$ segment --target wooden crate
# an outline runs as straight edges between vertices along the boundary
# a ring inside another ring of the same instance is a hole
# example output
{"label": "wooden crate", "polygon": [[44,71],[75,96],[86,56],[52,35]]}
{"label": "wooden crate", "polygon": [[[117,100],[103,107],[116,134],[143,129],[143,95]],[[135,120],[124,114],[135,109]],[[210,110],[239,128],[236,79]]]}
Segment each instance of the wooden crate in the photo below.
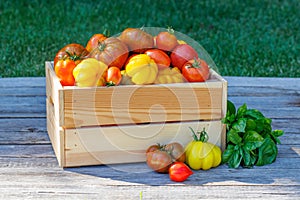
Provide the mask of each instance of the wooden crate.
{"label": "wooden crate", "polygon": [[225,126],[220,122],[226,113],[227,91],[227,81],[211,69],[211,78],[205,83],[182,83],[158,85],[138,85],[106,87],[81,88],[70,86],[62,87],[54,71],[52,62],[45,62],[46,71],[47,115],[47,130],[60,166],[67,167],[106,164],[141,162],[145,162],[145,151],[148,146],[158,143],[167,143],[175,141],[185,145],[193,139],[189,127],[195,130],[201,130],[205,127],[209,135],[209,141],[223,148],[225,147]]}

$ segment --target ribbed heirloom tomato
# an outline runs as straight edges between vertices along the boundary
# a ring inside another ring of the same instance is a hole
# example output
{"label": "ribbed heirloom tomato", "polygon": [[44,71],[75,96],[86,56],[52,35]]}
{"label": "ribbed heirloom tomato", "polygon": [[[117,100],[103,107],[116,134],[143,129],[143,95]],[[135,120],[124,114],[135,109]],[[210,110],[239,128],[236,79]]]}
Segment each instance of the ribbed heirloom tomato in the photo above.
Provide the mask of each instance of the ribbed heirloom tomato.
{"label": "ribbed heirloom tomato", "polygon": [[86,50],[89,52],[90,52],[94,49],[98,47],[98,45],[106,39],[107,39],[107,36],[103,34],[97,33],[98,34],[94,34],[89,40],[86,46]]}
{"label": "ribbed heirloom tomato", "polygon": [[81,45],[76,43],[72,43],[70,44],[69,44],[60,49],[56,54],[55,58],[54,59],[54,67],[58,61],[58,60],[65,59],[69,58],[70,59],[77,62],[75,63],[77,64],[88,55],[89,52]]}
{"label": "ribbed heirloom tomato", "polygon": [[124,30],[119,37],[120,40],[126,44],[129,48],[129,50],[138,53],[142,53],[146,50],[154,47],[154,41],[153,36],[149,34],[141,29],[133,28],[128,28]]}
{"label": "ribbed heirloom tomato", "polygon": [[109,66],[115,66],[121,69],[126,61],[128,56],[128,49],[126,45],[123,42],[116,38],[112,37],[110,37],[99,43],[97,47],[90,52],[89,57],[91,58],[95,58],[100,61],[103,62]]}

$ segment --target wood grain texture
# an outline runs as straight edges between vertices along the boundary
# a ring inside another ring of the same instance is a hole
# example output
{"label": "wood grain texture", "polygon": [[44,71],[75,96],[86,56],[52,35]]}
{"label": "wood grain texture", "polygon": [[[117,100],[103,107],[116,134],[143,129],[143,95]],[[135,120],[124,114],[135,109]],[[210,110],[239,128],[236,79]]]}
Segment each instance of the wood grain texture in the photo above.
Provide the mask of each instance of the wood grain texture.
{"label": "wood grain texture", "polygon": [[261,167],[255,167],[251,169],[231,169],[224,165],[208,171],[197,171],[185,183],[175,183],[169,180],[168,176],[151,172],[145,163],[140,163],[72,168],[63,169],[59,167],[49,138],[46,131],[46,100],[45,78],[6,78],[0,79],[0,162],[0,199],[147,199],[264,199],[271,200],[300,199],[300,109],[300,79],[294,78],[260,78],[238,77],[224,77],[228,82],[228,98],[238,105],[245,103],[250,107],[262,110],[266,117],[270,117],[273,121],[272,126],[277,129],[284,129],[285,135],[280,138],[282,144],[278,146],[279,153],[276,161],[272,164]]}

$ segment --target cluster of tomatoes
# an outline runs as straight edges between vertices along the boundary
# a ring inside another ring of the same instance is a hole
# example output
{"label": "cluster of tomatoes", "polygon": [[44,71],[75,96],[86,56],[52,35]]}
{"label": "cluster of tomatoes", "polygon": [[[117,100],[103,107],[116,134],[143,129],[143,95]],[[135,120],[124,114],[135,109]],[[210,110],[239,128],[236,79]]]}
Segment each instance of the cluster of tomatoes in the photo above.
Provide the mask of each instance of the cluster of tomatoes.
{"label": "cluster of tomatoes", "polygon": [[178,182],[182,182],[186,180],[194,172],[190,169],[197,170],[208,170],[212,168],[217,167],[221,162],[222,152],[220,148],[212,143],[208,142],[208,135],[204,128],[202,131],[194,131],[191,127],[190,129],[193,135],[193,140],[189,142],[185,148],[181,144],[177,142],[173,142],[166,145],[151,145],[146,151],[146,161],[148,166],[155,171],[159,173],[168,173],[171,180]]}
{"label": "cluster of tomatoes", "polygon": [[103,63],[107,66],[107,70],[101,76],[97,82],[97,86],[101,86],[110,84],[114,85],[125,84],[152,84],[161,83],[192,82],[201,82],[206,81],[209,77],[209,67],[203,59],[199,58],[196,50],[184,41],[178,40],[172,31],[163,31],[154,36],[141,29],[135,28],[126,28],[119,36],[113,37],[109,37],[103,34],[95,34],[90,38],[85,47],[75,43],[67,45],[58,51],[54,59],[54,69],[63,86],[72,86],[76,85],[76,81],[72,72],[77,65],[84,59],[93,58]]}
{"label": "cluster of tomatoes", "polygon": [[148,166],[155,171],[159,173],[169,173],[169,176],[171,180],[178,182],[182,182],[186,180],[189,176],[193,174],[193,171],[184,163],[186,159],[186,156],[185,151],[182,145],[177,142],[173,142],[166,145],[162,145],[158,144],[152,145],[146,150],[146,161]]}

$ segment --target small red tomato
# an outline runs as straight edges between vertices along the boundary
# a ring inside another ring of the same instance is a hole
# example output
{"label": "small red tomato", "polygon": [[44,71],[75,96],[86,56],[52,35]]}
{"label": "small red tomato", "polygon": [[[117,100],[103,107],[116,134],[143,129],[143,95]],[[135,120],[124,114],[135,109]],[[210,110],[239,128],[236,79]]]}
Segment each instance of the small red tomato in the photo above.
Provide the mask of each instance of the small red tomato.
{"label": "small red tomato", "polygon": [[170,153],[170,154],[175,161],[184,162],[185,162],[186,157],[184,148],[180,143],[176,142],[171,142],[173,143],[170,143],[165,146],[165,150]]}
{"label": "small red tomato", "polygon": [[148,152],[146,155],[146,161],[148,166],[155,171],[159,173],[168,173],[169,168],[172,163],[172,159],[171,157],[166,151],[162,150],[153,150],[155,151]]}
{"label": "small red tomato", "polygon": [[191,60],[184,64],[182,71],[183,76],[190,82],[202,82],[206,81],[209,77],[209,68],[206,62],[203,60],[199,58],[197,59]]}
{"label": "small red tomato", "polygon": [[117,67],[111,66],[113,67],[109,67],[106,74],[106,81],[108,86],[110,86],[119,85],[119,84],[121,81],[122,77],[120,69]]}
{"label": "small red tomato", "polygon": [[167,68],[169,67],[171,62],[170,58],[164,51],[157,49],[152,49],[148,50],[144,53],[146,54],[152,59],[154,60],[157,65],[159,69]]}
{"label": "small red tomato", "polygon": [[107,39],[107,36],[103,34],[97,33],[99,34],[94,34],[89,40],[86,46],[86,50],[89,52],[90,52],[94,49],[98,47],[98,45],[106,39]]}
{"label": "small red tomato", "polygon": [[76,64],[74,60],[69,59],[61,60],[63,59],[59,60],[58,60],[54,68],[57,76],[60,80],[61,85],[64,86],[74,86],[75,84],[75,80],[73,74],[73,70],[76,66]]}
{"label": "small red tomato", "polygon": [[181,70],[183,66],[186,62],[195,58],[198,58],[198,54],[194,48],[187,44],[181,44],[177,46],[176,46],[172,52],[170,56],[173,67],[176,67]]}
{"label": "small red tomato", "polygon": [[169,171],[169,176],[172,181],[181,182],[185,181],[189,176],[193,174],[193,172],[187,165],[182,162],[175,162],[170,166]]}
{"label": "small red tomato", "polygon": [[155,38],[156,47],[165,51],[172,51],[178,44],[178,42],[176,36],[171,32],[175,32],[173,31],[169,32],[160,32]]}

